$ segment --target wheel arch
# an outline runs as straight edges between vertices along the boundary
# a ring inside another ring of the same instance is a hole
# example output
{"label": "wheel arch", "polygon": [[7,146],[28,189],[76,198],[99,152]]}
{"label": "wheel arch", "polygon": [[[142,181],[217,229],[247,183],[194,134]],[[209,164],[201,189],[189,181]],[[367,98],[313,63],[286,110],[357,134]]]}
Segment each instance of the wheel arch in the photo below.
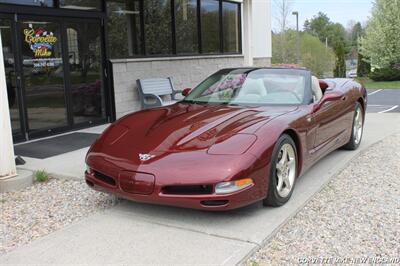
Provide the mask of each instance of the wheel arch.
{"label": "wheel arch", "polygon": [[360,103],[360,104],[363,109],[364,114],[366,110],[365,107],[365,103],[363,98],[361,97],[357,99],[357,102]]}
{"label": "wheel arch", "polygon": [[297,175],[298,177],[302,170],[303,161],[302,148],[302,147],[300,138],[297,132],[293,129],[287,128],[289,129],[284,130],[281,135],[286,134],[290,136],[293,140],[296,146],[297,153],[298,159],[298,171]]}

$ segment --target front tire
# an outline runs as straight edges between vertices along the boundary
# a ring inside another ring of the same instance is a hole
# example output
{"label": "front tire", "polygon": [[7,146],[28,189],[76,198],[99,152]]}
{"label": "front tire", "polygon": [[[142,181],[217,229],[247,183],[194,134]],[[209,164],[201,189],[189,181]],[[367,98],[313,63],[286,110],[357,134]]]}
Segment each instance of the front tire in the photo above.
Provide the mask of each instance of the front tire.
{"label": "front tire", "polygon": [[350,140],[343,148],[349,150],[356,150],[359,146],[361,142],[362,138],[364,122],[364,114],[363,109],[360,103],[358,102],[357,101],[355,108],[354,116],[353,120],[351,137]]}
{"label": "front tire", "polygon": [[268,193],[267,197],[263,201],[264,206],[272,206],[276,207],[281,206],[289,200],[293,192],[297,174],[298,156],[296,146],[292,138],[288,134],[283,134],[278,140],[274,148],[271,161],[269,180]]}

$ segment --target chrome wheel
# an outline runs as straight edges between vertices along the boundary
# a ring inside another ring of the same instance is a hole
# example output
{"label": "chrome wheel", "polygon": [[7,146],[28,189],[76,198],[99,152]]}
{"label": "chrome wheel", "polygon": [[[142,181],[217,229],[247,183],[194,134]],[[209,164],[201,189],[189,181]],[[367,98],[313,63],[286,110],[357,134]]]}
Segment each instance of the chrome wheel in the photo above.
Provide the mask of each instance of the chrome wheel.
{"label": "chrome wheel", "polygon": [[293,187],[295,179],[296,171],[296,154],[294,149],[291,144],[285,143],[281,148],[279,152],[278,159],[276,165],[276,173],[277,183],[276,187],[278,195],[283,198],[287,197],[290,193]]}
{"label": "chrome wheel", "polygon": [[360,143],[362,135],[363,127],[363,116],[361,108],[357,108],[355,112],[354,122],[353,127],[354,140],[356,145],[357,145]]}

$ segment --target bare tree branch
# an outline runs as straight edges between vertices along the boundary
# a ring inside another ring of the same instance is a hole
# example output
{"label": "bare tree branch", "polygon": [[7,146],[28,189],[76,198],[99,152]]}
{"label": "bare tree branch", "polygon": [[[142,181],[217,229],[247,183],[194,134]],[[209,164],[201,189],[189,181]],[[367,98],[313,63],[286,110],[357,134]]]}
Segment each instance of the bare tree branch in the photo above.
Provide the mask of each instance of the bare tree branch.
{"label": "bare tree branch", "polygon": [[279,26],[279,31],[282,32],[286,31],[288,23],[288,17],[291,13],[293,4],[293,0],[274,0],[274,4],[277,11],[275,17],[276,20]]}

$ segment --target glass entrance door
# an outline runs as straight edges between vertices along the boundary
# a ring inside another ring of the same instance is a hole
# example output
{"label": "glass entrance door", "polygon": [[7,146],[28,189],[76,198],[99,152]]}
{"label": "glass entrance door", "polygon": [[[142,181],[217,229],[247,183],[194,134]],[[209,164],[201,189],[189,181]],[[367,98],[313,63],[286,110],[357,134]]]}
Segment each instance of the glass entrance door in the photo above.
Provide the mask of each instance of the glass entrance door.
{"label": "glass entrance door", "polygon": [[19,89],[17,85],[16,72],[17,70],[15,57],[16,53],[13,40],[14,36],[13,31],[13,26],[12,19],[4,18],[0,17],[0,28],[2,40],[2,49],[4,58],[4,62],[0,62],[0,63],[4,63],[5,68],[6,80],[6,86],[7,92],[10,111],[11,124],[13,133],[17,138],[22,138],[22,131],[21,126],[19,98],[20,93]]}
{"label": "glass entrance door", "polygon": [[107,122],[107,104],[105,90],[104,62],[102,28],[100,19],[47,18],[43,19],[38,17],[30,16],[13,17],[0,14],[0,29],[2,36],[2,47],[7,80],[7,89],[13,133],[15,140],[23,139],[27,140],[69,130]]}
{"label": "glass entrance door", "polygon": [[74,125],[89,123],[93,123],[97,120],[105,119],[105,108],[102,58],[101,31],[100,21],[81,20],[83,21],[77,21],[65,22],[68,57],[68,64],[69,76],[68,81],[71,94],[71,105]]}
{"label": "glass entrance door", "polygon": [[60,23],[56,21],[42,21],[27,19],[19,21],[19,41],[21,45],[22,75],[27,120],[27,129],[29,135],[35,135],[36,133],[45,131],[52,132],[69,125],[68,119],[65,82],[64,59]]}

